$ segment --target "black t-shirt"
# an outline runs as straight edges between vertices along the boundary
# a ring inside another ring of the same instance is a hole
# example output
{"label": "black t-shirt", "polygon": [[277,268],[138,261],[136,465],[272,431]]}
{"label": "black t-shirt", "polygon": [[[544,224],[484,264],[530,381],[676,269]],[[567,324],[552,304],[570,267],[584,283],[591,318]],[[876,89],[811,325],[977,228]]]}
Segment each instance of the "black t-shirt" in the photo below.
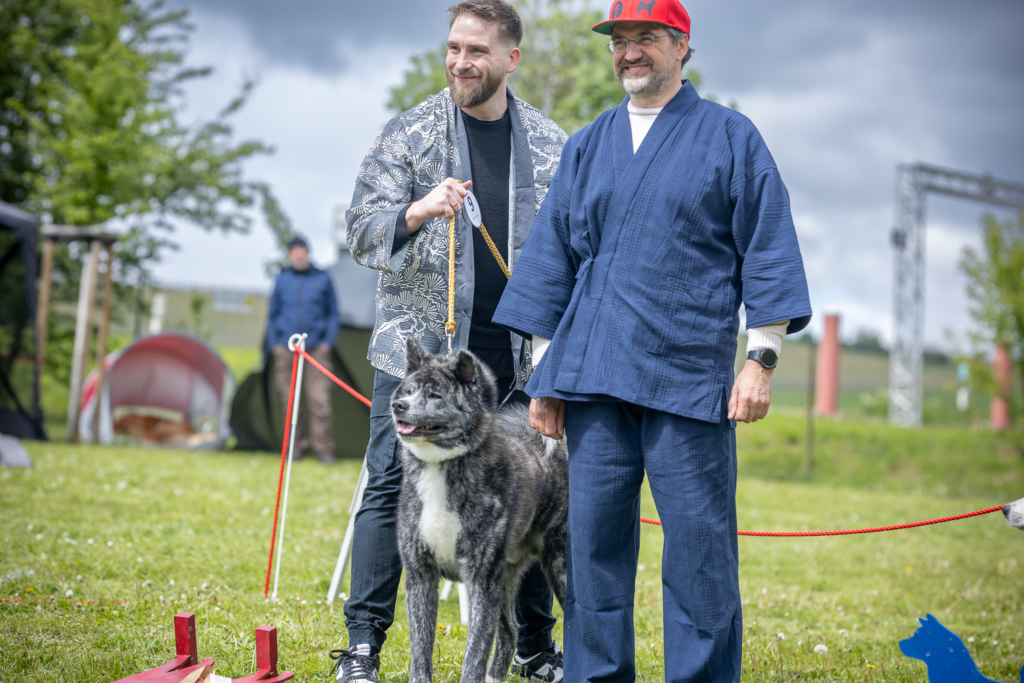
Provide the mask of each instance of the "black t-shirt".
{"label": "black t-shirt", "polygon": [[[463,113],[467,134],[472,174],[472,190],[479,203],[483,224],[503,259],[508,263],[509,219],[509,184],[512,127],[510,112],[506,110],[505,115],[497,121],[481,121]],[[497,306],[507,283],[507,279],[479,230],[473,229],[473,244],[475,275],[475,291],[468,347],[490,366],[499,378],[511,377],[515,372],[509,331],[491,322]]]}

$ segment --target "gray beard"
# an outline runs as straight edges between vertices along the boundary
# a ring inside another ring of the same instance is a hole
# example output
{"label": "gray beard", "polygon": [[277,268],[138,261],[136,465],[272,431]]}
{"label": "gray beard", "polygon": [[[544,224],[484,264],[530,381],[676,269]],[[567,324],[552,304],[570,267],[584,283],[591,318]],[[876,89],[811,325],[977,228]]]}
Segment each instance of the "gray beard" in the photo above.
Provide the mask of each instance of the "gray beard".
{"label": "gray beard", "polygon": [[449,84],[450,94],[455,104],[462,110],[471,109],[480,105],[492,97],[501,85],[501,74],[489,73],[483,73],[479,84],[472,88],[459,85],[451,71],[446,70],[446,76]]}
{"label": "gray beard", "polygon": [[629,95],[636,95],[641,99],[655,99],[658,94],[665,90],[671,78],[671,74],[658,68],[652,63],[650,72],[647,76],[638,78],[626,78],[621,70],[616,69],[616,76]]}

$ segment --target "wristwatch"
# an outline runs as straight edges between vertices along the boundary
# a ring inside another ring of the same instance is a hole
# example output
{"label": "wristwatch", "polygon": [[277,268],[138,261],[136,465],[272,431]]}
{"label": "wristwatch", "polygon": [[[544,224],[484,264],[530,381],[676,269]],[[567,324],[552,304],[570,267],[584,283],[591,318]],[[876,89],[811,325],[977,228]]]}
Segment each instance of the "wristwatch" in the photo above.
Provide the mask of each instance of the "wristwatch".
{"label": "wristwatch", "polygon": [[776,352],[770,349],[748,351],[747,359],[758,361],[765,369],[773,369],[777,366],[778,360],[778,356]]}

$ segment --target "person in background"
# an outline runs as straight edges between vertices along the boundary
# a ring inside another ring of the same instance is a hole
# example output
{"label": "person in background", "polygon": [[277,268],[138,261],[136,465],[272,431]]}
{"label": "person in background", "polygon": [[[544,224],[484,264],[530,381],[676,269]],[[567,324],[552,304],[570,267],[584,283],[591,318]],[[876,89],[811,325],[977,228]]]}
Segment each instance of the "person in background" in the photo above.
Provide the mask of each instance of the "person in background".
{"label": "person in background", "polygon": [[[303,238],[295,236],[288,243],[289,266],[278,276],[269,304],[266,345],[274,359],[275,383],[284,403],[288,401],[291,382],[292,354],[287,347],[288,338],[294,333],[306,333],[306,351],[330,371],[332,347],[340,330],[339,304],[329,274],[310,263],[308,246]],[[330,381],[322,372],[312,371],[303,374],[303,412],[309,415],[310,427],[308,431],[301,416],[297,424],[295,438],[295,458],[299,459],[311,448],[318,460],[329,465],[335,462],[331,417]]]}

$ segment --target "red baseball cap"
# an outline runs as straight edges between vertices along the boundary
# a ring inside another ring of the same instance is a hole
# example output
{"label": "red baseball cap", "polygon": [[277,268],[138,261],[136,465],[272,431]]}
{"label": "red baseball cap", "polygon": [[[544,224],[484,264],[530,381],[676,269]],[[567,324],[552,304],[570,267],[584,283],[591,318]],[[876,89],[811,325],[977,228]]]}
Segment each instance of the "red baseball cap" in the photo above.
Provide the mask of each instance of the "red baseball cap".
{"label": "red baseball cap", "polygon": [[641,21],[655,23],[677,29],[688,35],[690,34],[690,16],[679,0],[614,0],[609,11],[608,19],[593,26],[592,30],[601,34],[610,35],[614,26],[620,23],[630,21]]}

